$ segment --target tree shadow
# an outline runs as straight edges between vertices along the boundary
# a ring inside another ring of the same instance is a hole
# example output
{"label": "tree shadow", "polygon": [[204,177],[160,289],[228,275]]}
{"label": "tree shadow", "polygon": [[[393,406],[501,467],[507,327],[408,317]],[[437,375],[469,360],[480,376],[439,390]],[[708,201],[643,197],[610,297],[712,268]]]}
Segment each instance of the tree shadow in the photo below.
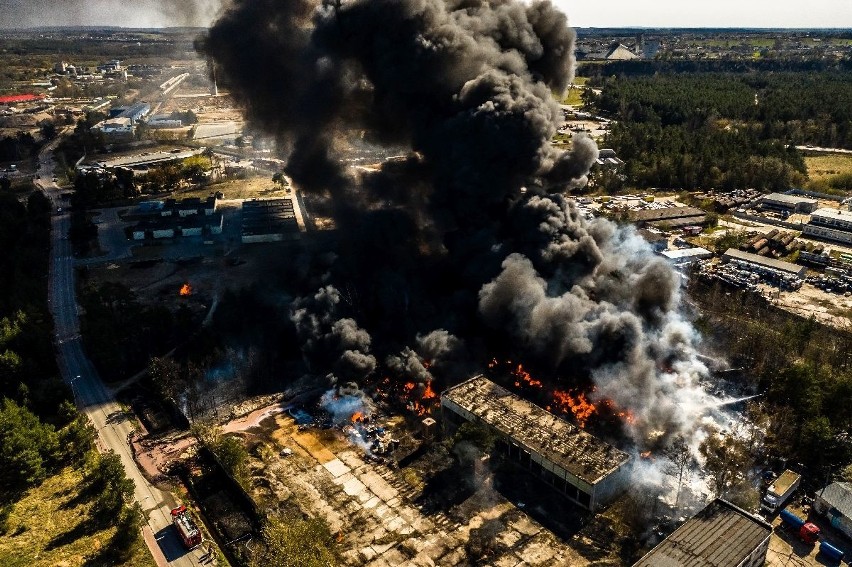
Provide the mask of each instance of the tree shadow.
{"label": "tree shadow", "polygon": [[102,527],[99,523],[90,518],[86,518],[69,530],[56,536],[49,541],[45,547],[47,551],[67,545],[71,544],[81,538],[89,536],[98,531]]}
{"label": "tree shadow", "polygon": [[69,491],[76,491],[75,495],[67,501],[62,503],[58,508],[62,510],[68,510],[89,502],[96,497],[96,492],[92,486],[85,482],[78,487]]}

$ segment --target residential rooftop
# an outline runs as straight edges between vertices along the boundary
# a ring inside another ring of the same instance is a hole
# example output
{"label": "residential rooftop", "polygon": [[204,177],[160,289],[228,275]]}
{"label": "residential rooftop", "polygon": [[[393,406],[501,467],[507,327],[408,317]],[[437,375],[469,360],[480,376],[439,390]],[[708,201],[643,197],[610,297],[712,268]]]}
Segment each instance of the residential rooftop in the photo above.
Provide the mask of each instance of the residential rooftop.
{"label": "residential rooftop", "polygon": [[442,396],[483,421],[492,427],[586,482],[593,485],[621,466],[630,458],[626,453],[595,437],[563,419],[516,395],[489,380],[485,376],[479,375],[445,391]]}
{"label": "residential rooftop", "polygon": [[772,526],[764,521],[721,499],[716,499],[697,514],[682,525],[635,564],[634,567],[737,567],[768,539],[772,531]]}

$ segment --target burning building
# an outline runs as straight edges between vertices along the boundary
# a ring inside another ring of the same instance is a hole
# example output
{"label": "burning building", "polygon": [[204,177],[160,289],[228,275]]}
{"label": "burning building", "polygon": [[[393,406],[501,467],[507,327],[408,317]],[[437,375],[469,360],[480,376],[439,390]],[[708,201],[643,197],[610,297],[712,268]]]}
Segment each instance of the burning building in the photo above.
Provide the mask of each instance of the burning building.
{"label": "burning building", "polygon": [[496,451],[529,470],[572,500],[591,510],[597,510],[614,498],[625,485],[629,458],[627,454],[528,401],[521,398],[480,375],[444,391],[441,400],[442,417],[446,426],[455,427],[467,421],[484,424],[497,435]]}

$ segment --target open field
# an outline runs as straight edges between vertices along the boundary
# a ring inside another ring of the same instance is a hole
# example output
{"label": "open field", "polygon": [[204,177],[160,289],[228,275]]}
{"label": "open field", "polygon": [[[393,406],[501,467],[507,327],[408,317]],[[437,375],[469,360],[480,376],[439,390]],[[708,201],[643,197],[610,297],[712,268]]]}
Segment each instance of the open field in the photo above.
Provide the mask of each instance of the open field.
{"label": "open field", "polygon": [[825,155],[811,156],[805,156],[805,161],[809,177],[813,181],[817,181],[823,179],[829,179],[835,176],[843,174],[852,174],[852,155],[830,154]]}
{"label": "open field", "polygon": [[[82,474],[71,468],[66,468],[29,491],[14,505],[7,522],[7,531],[0,539],[0,565],[7,567],[64,567],[110,565],[115,564],[97,556],[99,552],[107,547],[115,532],[113,527],[102,529],[89,523],[89,512],[92,502],[79,497]],[[140,536],[134,545],[130,559],[121,565],[137,567],[154,567],[154,562]]]}
{"label": "open field", "polygon": [[563,105],[564,104],[575,106],[581,106],[582,104],[581,93],[582,95],[582,88],[571,87],[567,92],[567,95],[565,99],[561,101]]}
{"label": "open field", "polygon": [[205,198],[211,194],[220,191],[224,193],[225,199],[277,198],[282,198],[289,195],[284,189],[272,182],[271,176],[257,175],[244,179],[236,179],[204,186],[189,190],[176,192],[173,196],[177,198],[183,198],[196,197]]}

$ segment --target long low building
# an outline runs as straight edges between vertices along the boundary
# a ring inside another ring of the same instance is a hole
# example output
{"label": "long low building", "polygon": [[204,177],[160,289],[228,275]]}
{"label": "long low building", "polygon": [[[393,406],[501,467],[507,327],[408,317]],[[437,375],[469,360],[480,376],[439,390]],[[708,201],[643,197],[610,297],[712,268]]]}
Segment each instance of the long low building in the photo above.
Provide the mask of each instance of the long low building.
{"label": "long low building", "polygon": [[762,210],[784,211],[794,213],[810,213],[817,209],[819,204],[817,200],[799,196],[780,193],[772,193],[761,197],[759,205]]}
{"label": "long low building", "polygon": [[730,247],[723,256],[723,261],[734,263],[752,271],[763,272],[772,272],[784,276],[791,276],[801,280],[804,279],[807,271],[806,267],[775,259],[761,256],[741,251]]}
{"label": "long low building", "polygon": [[710,251],[699,247],[673,250],[665,250],[659,253],[675,266],[686,266],[700,260],[704,260],[712,258],[714,254]]}
{"label": "long low building", "polygon": [[844,210],[823,208],[815,211],[811,214],[810,222],[804,228],[802,234],[813,238],[835,241],[845,243],[852,243],[852,212]]}
{"label": "long low building", "polygon": [[765,564],[772,528],[770,524],[721,499],[716,499],[681,526],[637,562],[632,567],[761,567]]}
{"label": "long low building", "polygon": [[445,391],[441,399],[442,416],[445,427],[454,428],[465,422],[482,423],[497,435],[495,450],[529,470],[572,500],[591,510],[598,510],[620,493],[625,486],[629,459],[627,454],[530,402],[521,398],[480,375],[466,381]]}
{"label": "long low building", "polygon": [[692,207],[669,207],[658,209],[650,209],[634,211],[629,214],[630,221],[637,223],[640,226],[650,225],[659,227],[664,226],[671,228],[676,228],[693,225],[704,225],[706,221],[706,214],[703,210]]}
{"label": "long low building", "polygon": [[300,232],[292,200],[288,198],[278,199],[248,200],[242,204],[241,240],[243,244],[270,242],[298,239]]}

